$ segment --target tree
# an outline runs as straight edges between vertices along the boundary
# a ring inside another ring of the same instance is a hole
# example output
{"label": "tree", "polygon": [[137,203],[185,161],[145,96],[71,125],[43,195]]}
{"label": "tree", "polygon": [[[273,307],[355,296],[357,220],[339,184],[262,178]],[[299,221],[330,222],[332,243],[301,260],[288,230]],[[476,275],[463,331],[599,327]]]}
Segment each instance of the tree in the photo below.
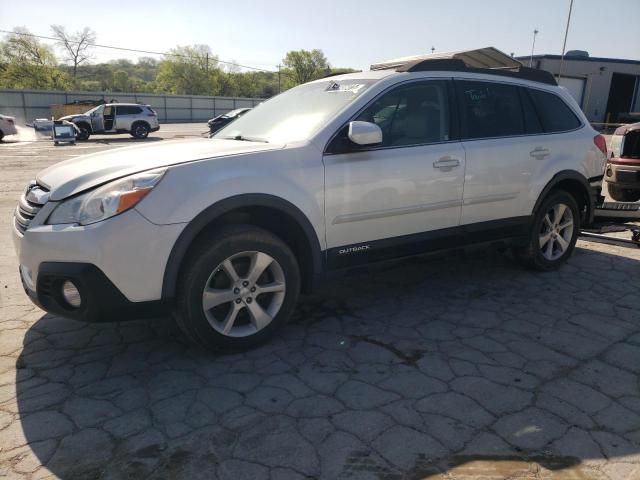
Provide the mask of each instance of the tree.
{"label": "tree", "polygon": [[173,49],[169,53],[158,65],[158,72],[155,83],[157,91],[178,94],[210,95],[215,93],[216,79],[218,68],[217,57],[212,55],[210,47],[205,45],[193,45],[191,46],[179,46]]}
{"label": "tree", "polygon": [[119,92],[124,92],[128,91],[130,82],[129,81],[129,76],[125,70],[118,70],[113,73],[112,80],[113,90]]}
{"label": "tree", "polygon": [[287,68],[295,84],[301,84],[318,78],[330,71],[330,66],[322,50],[316,49],[310,51],[302,50],[288,51],[282,62]]}
{"label": "tree", "polygon": [[70,85],[68,76],[58,68],[55,56],[52,50],[30,34],[26,28],[16,27],[13,32],[7,36],[4,42],[0,42],[0,87],[20,89],[36,88],[41,89],[67,89]]}
{"label": "tree", "polygon": [[96,38],[95,32],[87,27],[73,34],[67,33],[65,27],[60,25],[52,25],[51,27],[60,47],[63,51],[64,59],[71,63],[74,82],[76,82],[78,66],[86,62],[91,58],[91,54],[89,50],[95,42]]}

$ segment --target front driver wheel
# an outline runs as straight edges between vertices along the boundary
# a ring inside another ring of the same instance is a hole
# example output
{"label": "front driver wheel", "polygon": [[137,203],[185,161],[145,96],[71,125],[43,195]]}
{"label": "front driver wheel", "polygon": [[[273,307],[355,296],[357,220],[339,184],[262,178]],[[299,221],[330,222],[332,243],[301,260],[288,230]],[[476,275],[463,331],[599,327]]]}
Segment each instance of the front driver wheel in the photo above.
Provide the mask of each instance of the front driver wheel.
{"label": "front driver wheel", "polygon": [[569,194],[563,191],[557,191],[550,194],[542,203],[535,216],[528,245],[516,251],[516,255],[525,266],[541,271],[549,271],[556,270],[571,256],[576,244],[580,229],[580,214],[576,200]]}
{"label": "front driver wheel", "polygon": [[296,257],[287,245],[269,232],[255,227],[239,225],[227,227],[212,237],[205,238],[195,245],[188,257],[179,282],[175,314],[178,325],[190,339],[205,348],[213,350],[242,350],[254,347],[268,340],[289,319],[295,307],[300,289],[300,275]]}
{"label": "front driver wheel", "polygon": [[82,141],[88,140],[90,136],[91,132],[90,128],[85,124],[78,124],[77,126],[79,131],[78,132],[76,136],[76,139]]}

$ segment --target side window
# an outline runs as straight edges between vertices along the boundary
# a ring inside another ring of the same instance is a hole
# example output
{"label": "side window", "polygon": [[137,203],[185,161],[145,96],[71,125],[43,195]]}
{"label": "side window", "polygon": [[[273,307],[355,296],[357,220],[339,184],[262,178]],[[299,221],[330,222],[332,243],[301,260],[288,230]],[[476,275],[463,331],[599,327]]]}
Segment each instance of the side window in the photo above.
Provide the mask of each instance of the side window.
{"label": "side window", "polygon": [[579,119],[560,97],[551,93],[533,89],[527,89],[532,99],[545,132],[553,133],[576,129],[582,124]]}
{"label": "side window", "polygon": [[118,106],[117,109],[117,114],[120,115],[130,115],[139,114],[143,111],[140,107],[132,106],[128,106],[124,105],[126,106]]}
{"label": "side window", "polygon": [[363,111],[355,120],[371,122],[377,124],[383,132],[383,141],[382,146],[404,146],[449,141],[449,115],[446,83],[439,81],[427,81],[398,87],[378,98]]}
{"label": "side window", "polygon": [[525,134],[524,118],[517,87],[512,85],[489,82],[469,81],[459,81],[455,81],[459,101],[461,105],[463,126],[463,138],[474,139],[521,135]]}
{"label": "side window", "polygon": [[525,88],[519,88],[524,116],[525,129],[527,134],[537,134],[544,132],[543,127],[537,112],[530,97]]}
{"label": "side window", "polygon": [[104,109],[104,116],[112,116],[114,112],[114,107],[112,106],[106,106]]}

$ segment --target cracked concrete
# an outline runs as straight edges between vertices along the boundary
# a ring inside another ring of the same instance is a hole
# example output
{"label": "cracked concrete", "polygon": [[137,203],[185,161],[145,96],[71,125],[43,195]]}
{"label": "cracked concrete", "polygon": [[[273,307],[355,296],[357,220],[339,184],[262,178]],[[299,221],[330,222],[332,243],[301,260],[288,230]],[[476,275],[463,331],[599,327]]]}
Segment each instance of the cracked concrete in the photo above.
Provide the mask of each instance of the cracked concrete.
{"label": "cracked concrete", "polygon": [[[52,159],[112,147],[108,144],[92,143],[84,150],[38,144],[1,146],[0,240],[0,476],[18,479],[163,478],[250,479],[500,479],[504,478],[633,480],[640,476],[640,251],[580,242],[573,258],[559,272],[542,274],[522,270],[507,257],[494,252],[417,259],[365,269],[327,284],[316,295],[303,298],[293,321],[268,345],[243,354],[215,355],[196,349],[181,336],[169,318],[123,323],[85,324],[49,315],[31,305],[19,285],[16,259],[10,244],[9,219],[22,186]],[[2,157],[7,147],[26,156],[24,161]]]}

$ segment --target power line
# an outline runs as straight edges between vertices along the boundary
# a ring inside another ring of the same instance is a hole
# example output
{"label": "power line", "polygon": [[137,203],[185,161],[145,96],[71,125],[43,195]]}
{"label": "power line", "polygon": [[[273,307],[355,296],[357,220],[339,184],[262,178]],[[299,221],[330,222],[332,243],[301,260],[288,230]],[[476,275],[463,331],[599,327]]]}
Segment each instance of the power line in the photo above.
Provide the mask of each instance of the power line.
{"label": "power line", "polygon": [[[159,55],[193,59],[199,57],[166,52],[161,52],[142,50],[91,43],[86,44],[93,47],[124,51],[154,55]],[[278,73],[278,72],[228,61],[220,60],[218,58],[217,62],[222,64],[236,66],[242,68],[269,73]],[[42,39],[51,40],[57,42],[61,41],[58,38],[26,33],[10,31],[0,29],[0,33],[4,33],[8,34],[26,36]],[[69,41],[69,43],[79,44],[81,42],[73,41]]]}

